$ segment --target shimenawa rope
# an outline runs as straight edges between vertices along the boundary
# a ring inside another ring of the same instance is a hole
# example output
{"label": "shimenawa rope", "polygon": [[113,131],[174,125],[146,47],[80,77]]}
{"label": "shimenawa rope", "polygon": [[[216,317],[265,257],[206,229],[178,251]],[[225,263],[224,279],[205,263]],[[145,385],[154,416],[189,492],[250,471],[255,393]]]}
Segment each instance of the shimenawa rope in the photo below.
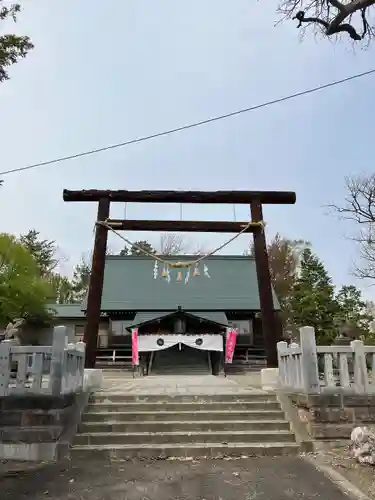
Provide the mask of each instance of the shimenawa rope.
{"label": "shimenawa rope", "polygon": [[164,259],[158,255],[150,252],[135,243],[132,242],[117,231],[109,224],[110,220],[96,221],[96,225],[101,225],[111,231],[123,240],[128,245],[136,249],[146,255],[159,262],[165,266],[171,268],[188,268],[196,266],[202,261],[215,254],[227,246],[248,230],[251,227],[256,226],[264,229],[265,224],[264,221],[251,221],[245,225],[242,230],[221,245],[210,252],[194,260],[182,262],[182,261],[174,263]]}

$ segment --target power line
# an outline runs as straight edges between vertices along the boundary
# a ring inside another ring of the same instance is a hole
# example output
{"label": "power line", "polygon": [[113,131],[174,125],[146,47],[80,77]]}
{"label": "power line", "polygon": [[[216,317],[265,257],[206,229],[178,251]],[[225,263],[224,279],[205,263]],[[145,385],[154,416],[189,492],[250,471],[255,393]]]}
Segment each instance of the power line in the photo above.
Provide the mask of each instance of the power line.
{"label": "power line", "polygon": [[193,123],[150,135],[140,137],[127,141],[90,150],[75,154],[65,156],[54,159],[0,172],[0,176],[50,165],[57,163],[91,155],[110,150],[142,142],[182,131],[190,129],[225,119],[256,110],[289,100],[303,96],[357,79],[366,76],[370,75],[375,73],[375,67],[374,69],[354,75],[322,85],[273,100],[218,116],[210,118]]}

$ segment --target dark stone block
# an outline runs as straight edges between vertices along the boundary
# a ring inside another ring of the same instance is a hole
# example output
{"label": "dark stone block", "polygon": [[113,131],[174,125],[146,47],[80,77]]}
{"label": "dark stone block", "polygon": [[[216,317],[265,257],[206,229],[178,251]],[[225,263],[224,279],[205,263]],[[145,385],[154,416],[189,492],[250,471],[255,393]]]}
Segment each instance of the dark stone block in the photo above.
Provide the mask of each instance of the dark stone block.
{"label": "dark stone block", "polygon": [[16,411],[0,411],[0,427],[5,426],[16,426],[21,425],[22,421],[22,412],[20,411],[14,410]]}
{"label": "dark stone block", "polygon": [[61,433],[61,428],[52,426],[47,428],[23,428],[23,429],[12,427],[7,427],[0,429],[0,442],[4,443],[31,443],[54,442],[58,439]]}
{"label": "dark stone block", "polygon": [[58,449],[67,450],[74,437],[84,409],[88,402],[89,393],[81,391],[73,394],[59,396],[37,395],[7,396],[0,399],[0,442],[4,444],[31,443],[56,443]]}
{"label": "dark stone block", "polygon": [[350,407],[353,411],[354,415],[354,421],[359,422],[366,422],[370,421],[370,407],[366,406],[361,406],[357,407]]}
{"label": "dark stone block", "polygon": [[352,395],[344,395],[343,400],[345,406],[352,406],[356,407],[367,406],[371,406],[375,408],[375,395],[366,395],[354,394]]}
{"label": "dark stone block", "polygon": [[297,406],[301,406],[308,407],[308,395],[304,394],[296,393],[291,393],[289,396],[292,402]]}
{"label": "dark stone block", "polygon": [[73,404],[75,400],[75,395],[74,393],[68,394],[56,396],[40,394],[40,395],[31,394],[19,395],[10,395],[0,398],[0,410],[26,410],[39,409],[43,410],[58,409],[62,409]]}
{"label": "dark stone block", "polygon": [[318,423],[329,423],[354,422],[355,418],[354,409],[350,408],[346,408],[326,407],[320,408],[317,407],[310,410],[314,421]]}
{"label": "dark stone block", "polygon": [[22,426],[43,426],[54,425],[58,424],[58,413],[55,411],[31,410],[26,410],[22,412]]}
{"label": "dark stone block", "polygon": [[308,409],[318,407],[339,407],[343,406],[343,397],[341,393],[337,392],[331,392],[333,393],[315,394],[317,395],[309,394],[311,395],[305,394],[295,393],[290,395],[291,400],[296,406],[308,408]]}
{"label": "dark stone block", "polygon": [[312,406],[329,407],[339,407],[343,406],[343,402],[342,395],[341,393],[326,393],[324,394],[317,395],[315,396],[311,396]]}
{"label": "dark stone block", "polygon": [[350,434],[355,426],[351,424],[331,425],[321,424],[311,424],[310,429],[311,436],[316,439],[337,440],[350,438]]}

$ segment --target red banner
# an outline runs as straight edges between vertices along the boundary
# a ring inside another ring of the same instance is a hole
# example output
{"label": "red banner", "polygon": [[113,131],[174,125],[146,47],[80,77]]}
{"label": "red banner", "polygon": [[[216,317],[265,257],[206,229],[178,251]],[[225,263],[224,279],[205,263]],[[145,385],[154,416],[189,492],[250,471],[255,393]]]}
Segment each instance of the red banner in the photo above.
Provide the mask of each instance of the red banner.
{"label": "red banner", "polygon": [[132,362],[133,366],[138,366],[139,364],[139,360],[138,341],[138,328],[132,330],[131,334],[132,346]]}
{"label": "red banner", "polygon": [[225,362],[226,364],[230,364],[232,363],[235,349],[237,337],[237,330],[235,329],[227,329],[226,336],[226,343],[225,358]]}

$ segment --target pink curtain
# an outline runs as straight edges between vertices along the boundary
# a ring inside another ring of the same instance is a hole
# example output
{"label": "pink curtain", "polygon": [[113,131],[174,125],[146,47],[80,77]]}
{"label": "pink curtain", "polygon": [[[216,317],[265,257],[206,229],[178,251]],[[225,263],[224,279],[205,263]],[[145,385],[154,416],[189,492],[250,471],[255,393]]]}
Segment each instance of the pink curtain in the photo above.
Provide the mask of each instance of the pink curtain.
{"label": "pink curtain", "polygon": [[131,334],[132,344],[132,362],[133,366],[138,366],[139,364],[139,360],[138,341],[138,328],[132,330]]}
{"label": "pink curtain", "polygon": [[227,329],[226,336],[225,362],[226,364],[230,364],[232,363],[234,354],[237,337],[237,330],[235,329]]}

